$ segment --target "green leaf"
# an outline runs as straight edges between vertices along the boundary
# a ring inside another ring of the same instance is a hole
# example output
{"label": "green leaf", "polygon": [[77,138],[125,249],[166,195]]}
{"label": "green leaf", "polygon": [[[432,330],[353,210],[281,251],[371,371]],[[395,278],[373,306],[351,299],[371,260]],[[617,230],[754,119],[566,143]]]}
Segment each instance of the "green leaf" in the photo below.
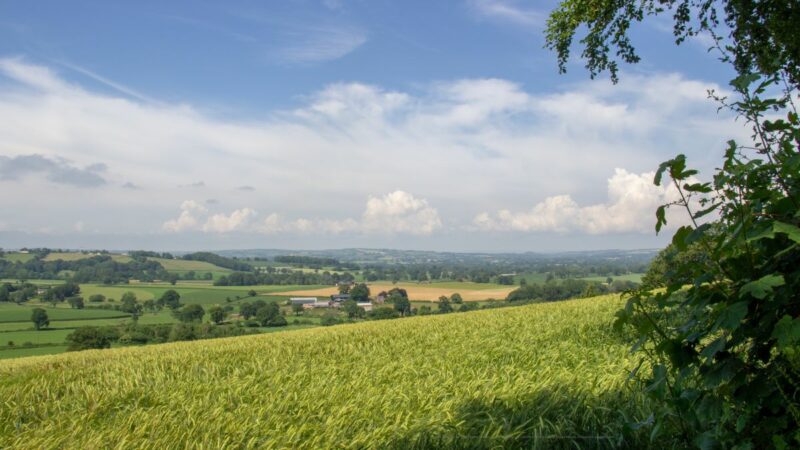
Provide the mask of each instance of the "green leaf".
{"label": "green leaf", "polygon": [[763,299],[773,292],[773,288],[784,285],[785,281],[782,275],[770,274],[772,275],[767,275],[759,279],[748,283],[743,286],[740,291],[740,298],[744,298],[747,294],[758,299]]}
{"label": "green leaf", "polygon": [[738,327],[748,311],[748,306],[749,302],[744,301],[725,306],[718,318],[715,325],[715,329],[722,328],[732,330]]}
{"label": "green leaf", "polygon": [[681,226],[675,233],[672,239],[672,244],[679,250],[684,250],[687,246],[686,239],[693,230],[691,226]]}
{"label": "green leaf", "polygon": [[663,205],[657,208],[656,215],[657,220],[655,228],[656,229],[656,233],[660,232],[662,226],[666,224],[666,220],[665,216],[666,210],[666,206]]}
{"label": "green leaf", "polygon": [[772,337],[776,339],[778,343],[778,347],[782,349],[795,344],[795,343],[800,342],[800,319],[792,319],[789,315],[784,315],[776,325],[773,330]]}
{"label": "green leaf", "polygon": [[700,354],[704,357],[709,359],[713,358],[715,354],[725,349],[726,343],[726,336],[722,336],[711,342],[708,346],[706,346]]}
{"label": "green leaf", "polygon": [[797,243],[800,243],[800,229],[796,226],[789,224],[781,222],[776,221],[773,225],[773,229],[774,233],[782,233],[787,235],[789,239]]}

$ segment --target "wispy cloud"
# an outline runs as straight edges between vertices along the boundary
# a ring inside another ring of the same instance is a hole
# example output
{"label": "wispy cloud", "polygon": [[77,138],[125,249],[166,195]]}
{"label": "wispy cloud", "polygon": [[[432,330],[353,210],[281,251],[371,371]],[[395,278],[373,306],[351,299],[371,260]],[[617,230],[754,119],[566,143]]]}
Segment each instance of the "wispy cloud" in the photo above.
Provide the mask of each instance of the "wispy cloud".
{"label": "wispy cloud", "polygon": [[542,11],[531,8],[520,7],[518,3],[511,0],[470,0],[469,4],[472,10],[478,15],[486,18],[498,20],[524,26],[537,27],[544,25],[547,15]]}
{"label": "wispy cloud", "polygon": [[368,38],[366,31],[355,27],[325,26],[311,27],[301,26],[286,32],[283,42],[276,48],[269,52],[269,56],[275,58],[279,63],[288,64],[310,64],[323,62],[341,58],[354,51],[367,42]]}
{"label": "wispy cloud", "polygon": [[141,93],[136,90],[125,85],[114,81],[84,67],[62,60],[57,60],[56,63],[88,77],[93,80],[103,84],[123,94],[141,101],[151,103],[158,103],[156,100]]}

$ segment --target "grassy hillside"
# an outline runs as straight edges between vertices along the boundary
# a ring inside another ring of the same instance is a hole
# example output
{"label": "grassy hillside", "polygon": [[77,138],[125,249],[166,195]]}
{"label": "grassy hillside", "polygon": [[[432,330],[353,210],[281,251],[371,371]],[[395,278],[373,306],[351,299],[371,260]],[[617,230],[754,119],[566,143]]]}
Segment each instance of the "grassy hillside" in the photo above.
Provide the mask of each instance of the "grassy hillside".
{"label": "grassy hillside", "polygon": [[196,261],[177,259],[153,258],[152,257],[147,259],[159,262],[167,271],[174,273],[185,273],[191,271],[199,273],[211,272],[213,274],[223,274],[233,272],[229,269],[225,268],[203,261]]}
{"label": "grassy hillside", "polygon": [[103,448],[123,446],[148,448],[187,447],[295,448],[368,447],[372,448],[533,447],[576,447],[645,446],[646,431],[624,431],[625,417],[643,419],[650,414],[643,399],[625,387],[627,371],[633,364],[626,344],[609,329],[620,300],[606,297],[448,315],[418,317],[209,341],[95,351],[3,361],[0,374],[0,448]]}

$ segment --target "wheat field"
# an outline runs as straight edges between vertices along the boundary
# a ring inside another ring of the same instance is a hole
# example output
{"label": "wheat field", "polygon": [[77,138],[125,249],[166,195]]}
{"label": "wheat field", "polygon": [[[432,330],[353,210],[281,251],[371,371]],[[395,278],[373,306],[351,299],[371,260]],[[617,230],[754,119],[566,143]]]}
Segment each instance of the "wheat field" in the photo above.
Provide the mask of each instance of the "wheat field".
{"label": "wheat field", "polygon": [[0,368],[0,448],[150,448],[492,448],[505,447],[551,448],[649,446],[645,437],[625,426],[625,422],[649,416],[648,404],[626,381],[628,370],[634,365],[625,342],[611,331],[612,314],[622,304],[616,296],[435,316],[418,317],[244,337],[84,352],[4,361]]}

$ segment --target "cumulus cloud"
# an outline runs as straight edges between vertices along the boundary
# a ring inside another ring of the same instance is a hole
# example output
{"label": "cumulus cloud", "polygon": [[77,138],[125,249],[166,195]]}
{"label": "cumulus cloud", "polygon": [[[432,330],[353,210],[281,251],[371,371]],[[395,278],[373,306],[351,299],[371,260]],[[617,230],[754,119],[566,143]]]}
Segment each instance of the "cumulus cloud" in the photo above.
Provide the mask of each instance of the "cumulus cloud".
{"label": "cumulus cloud", "polygon": [[324,233],[328,234],[351,233],[366,233],[428,235],[441,228],[442,224],[437,210],[430,206],[426,200],[417,198],[406,192],[398,190],[379,197],[369,197],[360,220],[349,218],[344,219],[322,218],[313,219],[303,218],[288,220],[278,213],[271,213],[259,222],[254,220],[258,214],[253,208],[243,208],[235,210],[228,214],[220,213],[209,215],[207,210],[203,205],[191,200],[184,201],[178,218],[169,220],[163,224],[162,228],[167,231],[174,232],[191,230],[218,233],[227,233],[235,231],[243,231],[267,234],[284,233]]}
{"label": "cumulus cloud", "polygon": [[199,224],[198,216],[204,215],[208,212],[207,208],[200,203],[192,200],[187,200],[182,203],[180,208],[181,210],[179,217],[167,221],[163,223],[162,227],[165,231],[172,232],[178,232],[195,229]]}
{"label": "cumulus cloud", "polygon": [[[608,180],[607,187],[608,198],[605,203],[581,206],[568,195],[551,196],[536,204],[528,211],[513,212],[508,210],[501,210],[494,214],[484,212],[477,215],[473,220],[473,225],[479,230],[490,231],[553,232],[582,232],[590,234],[602,234],[634,232],[639,233],[652,233],[655,225],[654,213],[658,206],[678,200],[680,196],[673,185],[657,186],[653,184],[654,172],[638,174],[630,173],[623,169],[616,169],[614,175]],[[671,214],[668,223],[672,226],[680,224],[685,216],[680,214]]]}
{"label": "cumulus cloud", "polygon": [[249,225],[249,221],[256,216],[256,212],[250,208],[236,209],[228,215],[222,214],[215,214],[208,218],[206,222],[202,227],[203,231],[212,232],[225,233],[243,229]]}
{"label": "cumulus cloud", "polygon": [[106,180],[100,175],[108,169],[104,164],[98,163],[91,164],[83,168],[77,167],[68,160],[58,157],[49,157],[37,154],[9,157],[0,155],[0,180],[17,180],[27,175],[36,174],[44,175],[46,179],[54,183],[69,185],[79,187],[96,187],[106,184]]}

